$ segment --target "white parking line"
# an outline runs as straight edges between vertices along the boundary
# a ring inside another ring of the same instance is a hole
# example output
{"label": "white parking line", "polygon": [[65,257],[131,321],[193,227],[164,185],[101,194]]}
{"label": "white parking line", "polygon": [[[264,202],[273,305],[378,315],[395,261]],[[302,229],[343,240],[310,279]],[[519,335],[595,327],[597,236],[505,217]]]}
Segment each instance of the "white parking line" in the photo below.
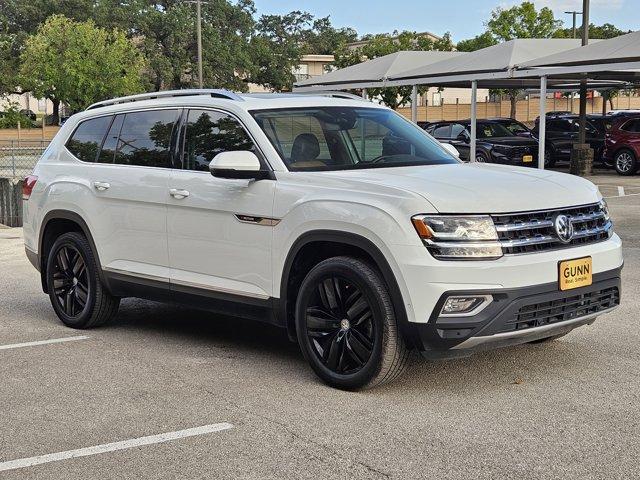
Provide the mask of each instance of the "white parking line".
{"label": "white parking line", "polygon": [[20,459],[0,463],[0,472],[28,467],[41,464],[74,458],[93,455],[127,449],[141,446],[166,442],[188,437],[202,435],[230,429],[234,426],[229,423],[217,423],[188,429],[137,438],[72,450]]}
{"label": "white parking line", "polygon": [[618,192],[618,196],[625,196],[625,191],[623,186],[618,186],[617,188]]}
{"label": "white parking line", "polygon": [[14,344],[0,345],[0,350],[19,348],[26,347],[43,345],[74,341],[88,339],[88,336],[75,336],[71,337],[68,337],[38,341]]}

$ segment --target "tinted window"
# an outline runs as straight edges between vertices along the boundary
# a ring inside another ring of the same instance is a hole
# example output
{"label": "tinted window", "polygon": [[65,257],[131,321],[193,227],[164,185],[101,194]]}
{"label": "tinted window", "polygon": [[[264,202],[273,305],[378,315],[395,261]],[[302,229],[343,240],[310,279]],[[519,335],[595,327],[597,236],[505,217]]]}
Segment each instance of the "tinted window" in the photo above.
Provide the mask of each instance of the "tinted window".
{"label": "tinted window", "polygon": [[99,150],[108,127],[113,117],[109,116],[105,116],[87,120],[81,123],[76,129],[72,136],[68,141],[66,145],[67,149],[76,157],[81,160],[87,162],[95,162]]}
{"label": "tinted window", "polygon": [[143,112],[127,113],[124,118],[115,154],[115,163],[119,164],[155,167],[170,167],[170,147],[173,128],[177,120],[179,111],[175,110],[156,110]]}
{"label": "tinted window", "polygon": [[631,120],[625,123],[620,129],[625,131],[632,132],[640,132],[640,119],[634,119],[636,120]]}
{"label": "tinted window", "polygon": [[572,122],[565,120],[550,120],[552,121],[547,120],[547,124],[546,125],[548,130],[552,131],[561,132],[572,132]]}
{"label": "tinted window", "polygon": [[124,114],[120,114],[115,117],[108,132],[97,160],[100,163],[113,163],[118,141],[124,118]]}
{"label": "tinted window", "polygon": [[254,111],[252,114],[284,161],[291,170],[313,169],[318,170],[335,170],[357,168],[372,168],[459,163],[436,141],[392,110],[376,108],[336,107],[313,107]]}
{"label": "tinted window", "polygon": [[463,125],[459,124],[453,124],[451,127],[451,138],[456,139],[463,136],[466,137],[465,133],[465,128]]}
{"label": "tinted window", "polygon": [[227,151],[249,150],[255,151],[254,144],[241,124],[234,118],[226,114],[217,112],[200,110],[191,110],[188,115],[185,137],[185,142],[183,162],[183,169],[208,171],[211,160],[219,153]]}
{"label": "tinted window", "polygon": [[447,124],[443,124],[445,125],[439,125],[434,128],[433,131],[432,135],[437,138],[450,138],[451,125]]}

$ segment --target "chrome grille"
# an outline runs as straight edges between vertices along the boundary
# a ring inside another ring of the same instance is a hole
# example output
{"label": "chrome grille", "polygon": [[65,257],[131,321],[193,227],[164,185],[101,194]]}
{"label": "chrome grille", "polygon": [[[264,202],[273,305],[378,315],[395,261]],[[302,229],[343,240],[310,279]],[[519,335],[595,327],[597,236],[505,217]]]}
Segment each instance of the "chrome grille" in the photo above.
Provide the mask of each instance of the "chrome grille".
{"label": "chrome grille", "polygon": [[505,332],[537,327],[582,317],[608,310],[620,304],[619,288],[615,287],[609,287],[603,289],[565,297],[545,302],[541,302],[522,306],[519,310],[515,318],[505,323],[500,331]]}
{"label": "chrome grille", "polygon": [[[594,243],[608,239],[612,234],[612,223],[604,205],[599,203],[589,205],[550,210],[494,215],[492,216],[504,254],[516,254],[531,253],[555,249],[565,248]],[[566,215],[573,226],[574,232],[572,239],[566,243],[560,240],[554,226],[554,221],[558,215]]]}

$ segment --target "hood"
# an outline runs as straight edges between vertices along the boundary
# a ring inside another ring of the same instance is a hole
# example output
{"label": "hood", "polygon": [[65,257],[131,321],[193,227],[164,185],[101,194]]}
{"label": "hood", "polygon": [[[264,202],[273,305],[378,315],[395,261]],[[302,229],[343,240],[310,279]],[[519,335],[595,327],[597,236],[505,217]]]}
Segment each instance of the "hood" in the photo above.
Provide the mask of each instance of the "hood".
{"label": "hood", "polygon": [[343,180],[382,185],[412,192],[425,198],[439,213],[466,213],[489,214],[548,209],[596,203],[601,197],[596,186],[585,179],[576,176],[551,171],[502,165],[475,163],[371,169],[328,172],[327,175],[338,176]]}
{"label": "hood", "polygon": [[481,138],[477,139],[478,143],[482,142],[493,145],[520,146],[538,146],[538,141],[530,137],[510,136],[508,137],[499,137]]}

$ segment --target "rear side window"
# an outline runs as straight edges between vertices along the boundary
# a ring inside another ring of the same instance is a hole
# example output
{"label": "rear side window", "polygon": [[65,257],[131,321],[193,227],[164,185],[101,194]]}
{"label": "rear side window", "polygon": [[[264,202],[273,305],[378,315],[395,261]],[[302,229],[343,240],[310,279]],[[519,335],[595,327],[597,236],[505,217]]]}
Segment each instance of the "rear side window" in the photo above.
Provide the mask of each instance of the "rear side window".
{"label": "rear side window", "polygon": [[104,138],[113,116],[104,116],[83,121],[76,129],[71,137],[67,142],[66,147],[76,158],[86,162],[95,162]]}
{"label": "rear side window", "polygon": [[241,151],[246,150],[256,152],[253,142],[241,124],[232,116],[219,112],[203,110],[190,110],[188,116],[185,135],[183,163],[182,169],[208,171],[210,162],[217,154],[227,151]]}
{"label": "rear side window", "polygon": [[[155,110],[149,111],[129,113],[125,114],[117,144],[114,159],[116,164],[171,168],[171,151],[170,150],[173,130],[179,116],[180,110]],[[108,151],[104,160],[108,159]],[[109,135],[113,135],[110,130]]]}
{"label": "rear side window", "polygon": [[634,119],[636,120],[631,120],[625,123],[620,129],[625,131],[632,132],[640,132],[640,119]]}
{"label": "rear side window", "polygon": [[445,125],[440,125],[435,127],[433,131],[432,135],[437,138],[450,138],[451,136],[450,131],[451,133],[451,125],[449,124],[443,124]]}

